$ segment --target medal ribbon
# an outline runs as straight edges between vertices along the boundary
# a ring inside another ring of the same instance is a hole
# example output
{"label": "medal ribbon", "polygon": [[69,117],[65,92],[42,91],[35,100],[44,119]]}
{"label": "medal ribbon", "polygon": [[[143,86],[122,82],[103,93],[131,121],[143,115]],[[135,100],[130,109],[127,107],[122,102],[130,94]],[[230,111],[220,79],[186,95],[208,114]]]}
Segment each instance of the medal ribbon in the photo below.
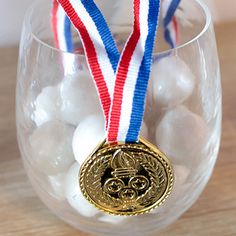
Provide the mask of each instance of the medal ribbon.
{"label": "medal ribbon", "polygon": [[73,42],[71,28],[71,23],[69,19],[65,13],[64,9],[58,4],[57,0],[53,0],[52,20],[52,26],[54,35],[55,45],[58,48],[66,52],[73,52]]}
{"label": "medal ribbon", "polygon": [[[57,0],[53,0],[52,17],[52,25],[54,34],[55,44],[56,47],[61,49],[61,50],[69,52],[73,52],[73,45],[71,29],[71,23],[64,10],[58,3]],[[175,13],[181,1],[182,0],[162,0],[162,12],[164,33],[164,37],[166,41],[169,45],[172,48],[176,47],[179,41],[179,31],[178,22]],[[113,62],[113,69],[115,69],[115,64],[116,66],[118,62],[116,59],[114,64]]]}
{"label": "medal ribbon", "polygon": [[79,33],[85,50],[87,60],[92,74],[96,84],[106,119],[107,135],[108,142],[115,143],[119,141],[131,143],[138,141],[139,130],[141,126],[144,109],[145,98],[152,60],[152,54],[159,14],[160,0],[134,0],[134,21],[133,30],[120,57],[116,46],[109,29],[100,11],[92,0],[58,0],[61,5]]}
{"label": "medal ribbon", "polygon": [[52,17],[52,27],[54,35],[55,45],[58,49],[59,48],[64,51],[69,52],[73,52],[73,45],[71,29],[71,24],[69,19],[65,13],[63,8],[58,4],[57,0],[53,0]]}
{"label": "medal ribbon", "polygon": [[[53,4],[51,20],[52,27],[54,35],[55,46],[65,52],[72,52],[74,51],[72,34],[71,29],[71,24],[70,20],[65,13],[64,9],[60,6],[56,0],[53,0]],[[73,73],[73,71],[74,55],[70,54],[63,54],[61,59],[64,66],[64,74]]]}
{"label": "medal ribbon", "polygon": [[[74,50],[73,46],[73,42],[71,30],[71,23],[64,10],[58,3],[57,0],[53,0],[52,17],[52,25],[56,47],[66,52],[73,52]],[[179,42],[179,27],[177,19],[175,13],[181,1],[182,0],[162,0],[162,11],[164,34],[164,38],[171,48],[173,48],[177,46]],[[69,54],[63,54],[64,73],[69,74],[73,73],[75,60],[73,56]],[[102,16],[97,9],[96,5],[92,2],[87,2],[85,6],[88,12],[90,10],[91,13],[95,12],[98,18]],[[115,72],[119,59],[119,54],[116,50],[116,46],[112,48],[117,52],[113,53],[117,56],[109,58],[112,62],[113,69]],[[107,49],[108,54],[111,49],[108,40],[111,38],[106,36],[106,38],[103,38],[105,44]],[[158,56],[158,55],[153,58],[154,63],[163,57]],[[171,53],[166,53],[164,57],[169,55]],[[77,49],[83,52],[82,48]],[[103,25],[97,24],[95,26],[101,26]],[[101,27],[96,27],[100,30],[101,30]],[[86,7],[88,3],[90,7]],[[105,120],[108,122],[108,119]],[[101,34],[102,36],[105,34]],[[104,24],[104,18],[103,21]],[[111,46],[115,45],[110,45]]]}
{"label": "medal ribbon", "polygon": [[180,4],[181,0],[163,0],[162,7],[163,22],[164,34],[164,38],[171,48],[173,48],[177,46],[179,42],[179,30],[178,23],[176,18],[175,13]]}
{"label": "medal ribbon", "polygon": [[159,13],[160,1],[156,0],[134,0],[134,20],[133,31],[125,47],[121,57],[117,71],[114,93],[110,116],[110,121],[108,129],[108,141],[112,142],[123,141],[132,143],[137,141],[142,122],[146,93],[152,61],[152,54],[155,37]]}

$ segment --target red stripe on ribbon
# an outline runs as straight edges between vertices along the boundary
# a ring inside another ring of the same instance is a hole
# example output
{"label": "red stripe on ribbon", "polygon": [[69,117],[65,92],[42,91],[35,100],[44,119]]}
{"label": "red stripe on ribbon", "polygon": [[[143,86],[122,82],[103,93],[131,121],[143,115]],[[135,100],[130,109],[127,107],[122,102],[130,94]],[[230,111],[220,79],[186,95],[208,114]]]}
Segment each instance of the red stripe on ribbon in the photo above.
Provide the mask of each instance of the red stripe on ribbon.
{"label": "red stripe on ribbon", "polygon": [[115,85],[113,100],[113,104],[111,110],[110,117],[110,121],[108,135],[108,142],[112,143],[116,142],[118,134],[120,121],[121,112],[124,87],[128,72],[130,63],[131,62],[132,56],[138,43],[140,36],[140,1],[142,0],[135,0],[134,9],[134,23],[133,32],[126,46],[125,45],[125,50],[122,55],[121,60],[119,64],[118,69]]}
{"label": "red stripe on ribbon", "polygon": [[86,52],[86,57],[88,61],[89,66],[93,76],[96,83],[97,88],[100,95],[100,98],[103,108],[106,119],[106,124],[108,125],[109,112],[111,104],[111,100],[108,89],[106,85],[104,77],[98,61],[97,56],[96,50],[87,30],[85,26],[76,12],[73,7],[68,1],[64,0],[58,0],[63,7],[66,12],[67,12],[68,16],[71,20],[79,32]]}
{"label": "red stripe on ribbon", "polygon": [[179,44],[179,29],[178,22],[176,16],[174,16],[173,18],[174,32],[175,30],[176,40],[176,45]]}
{"label": "red stripe on ribbon", "polygon": [[57,19],[57,14],[59,6],[58,2],[56,1],[58,0],[54,0],[53,2],[52,17],[52,27],[54,35],[55,44],[56,48],[60,48],[58,34]]}

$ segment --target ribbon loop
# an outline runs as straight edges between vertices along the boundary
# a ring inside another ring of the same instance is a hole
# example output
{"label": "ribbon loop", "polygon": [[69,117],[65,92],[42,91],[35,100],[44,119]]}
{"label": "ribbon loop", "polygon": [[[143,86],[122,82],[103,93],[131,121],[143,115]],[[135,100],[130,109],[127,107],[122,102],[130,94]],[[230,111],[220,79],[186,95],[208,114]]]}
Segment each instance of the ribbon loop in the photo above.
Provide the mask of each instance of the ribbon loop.
{"label": "ribbon loop", "polygon": [[120,141],[130,143],[137,142],[142,121],[144,110],[146,93],[150,72],[152,61],[152,55],[159,15],[160,4],[160,0],[133,0],[134,10],[134,21],[133,30],[120,56],[114,40],[104,18],[99,10],[93,0],[58,0],[61,5],[79,33],[85,50],[87,60],[97,88],[103,108],[106,119],[107,135],[108,142],[115,143]]}
{"label": "ribbon loop", "polygon": [[117,70],[113,101],[110,113],[110,120],[108,132],[108,141],[111,142],[123,141],[130,142],[134,142],[138,141],[139,130],[141,126],[144,109],[145,98],[152,60],[151,60],[159,13],[160,4],[160,0],[134,0],[134,20],[133,31],[123,51]]}

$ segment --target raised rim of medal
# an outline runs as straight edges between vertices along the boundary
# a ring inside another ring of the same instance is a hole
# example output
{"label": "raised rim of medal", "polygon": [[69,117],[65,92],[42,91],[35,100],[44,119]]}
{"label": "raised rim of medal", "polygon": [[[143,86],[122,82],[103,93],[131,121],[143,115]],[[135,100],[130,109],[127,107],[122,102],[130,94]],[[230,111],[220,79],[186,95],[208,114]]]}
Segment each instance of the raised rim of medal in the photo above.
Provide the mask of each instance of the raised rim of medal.
{"label": "raised rim of medal", "polygon": [[[156,147],[148,141],[141,137],[140,137],[138,143],[131,144],[127,144],[123,142],[119,142],[119,143],[115,145],[111,144],[108,144],[105,139],[102,140],[100,144],[96,147],[92,153],[84,162],[81,166],[79,174],[79,184],[83,195],[89,202],[91,204],[101,211],[106,213],[107,214],[115,216],[136,216],[148,213],[162,205],[170,195],[172,191],[174,183],[174,171],[169,159],[168,160],[167,156]],[[144,209],[134,212],[115,212],[104,207],[96,203],[89,195],[85,189],[83,183],[85,172],[85,171],[90,164],[94,161],[92,157],[93,157],[96,152],[100,149],[106,149],[110,147],[111,149],[115,146],[123,147],[127,148],[131,148],[135,145],[141,145],[145,147],[146,151],[155,155],[158,155],[161,159],[161,163],[166,167],[165,170],[168,178],[167,181],[167,185],[165,190],[161,197],[158,199],[156,203]]]}

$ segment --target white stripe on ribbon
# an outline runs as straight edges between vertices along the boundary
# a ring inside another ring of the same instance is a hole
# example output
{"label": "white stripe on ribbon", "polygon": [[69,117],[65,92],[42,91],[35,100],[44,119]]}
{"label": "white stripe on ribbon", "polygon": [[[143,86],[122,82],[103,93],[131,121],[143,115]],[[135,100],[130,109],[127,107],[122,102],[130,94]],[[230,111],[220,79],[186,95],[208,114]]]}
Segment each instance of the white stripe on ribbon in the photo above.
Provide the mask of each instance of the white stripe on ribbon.
{"label": "white stripe on ribbon", "polygon": [[68,52],[68,49],[65,36],[65,25],[66,15],[63,8],[62,8],[60,4],[58,7],[57,16],[57,27],[58,41],[59,45],[58,45],[60,49],[66,52],[67,50]]}
{"label": "white stripe on ribbon", "polygon": [[177,45],[177,33],[175,29],[174,22],[174,21],[173,19],[169,25],[168,26],[168,30],[169,28],[171,38],[175,46]]}
{"label": "white stripe on ribbon", "polygon": [[73,74],[74,72],[75,55],[70,53],[67,53],[68,49],[68,46],[66,41],[65,32],[65,23],[67,17],[65,12],[59,3],[57,14],[57,28],[58,40],[59,48],[64,51],[62,58],[64,67],[64,75]]}

